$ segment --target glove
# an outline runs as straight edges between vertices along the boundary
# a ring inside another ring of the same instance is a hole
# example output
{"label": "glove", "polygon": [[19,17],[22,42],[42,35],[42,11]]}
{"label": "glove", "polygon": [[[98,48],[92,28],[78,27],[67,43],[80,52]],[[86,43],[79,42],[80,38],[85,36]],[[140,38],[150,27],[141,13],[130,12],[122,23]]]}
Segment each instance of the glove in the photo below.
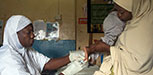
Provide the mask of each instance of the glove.
{"label": "glove", "polygon": [[85,55],[84,51],[80,50],[78,51],[70,51],[69,56],[69,60],[72,62],[76,60],[78,61],[83,60],[85,59]]}
{"label": "glove", "polygon": [[84,68],[88,66],[88,62],[86,61],[82,61],[84,60],[80,61],[75,61],[70,63],[67,68],[63,71],[62,70],[62,74],[67,75],[73,75],[77,73],[83,69]]}

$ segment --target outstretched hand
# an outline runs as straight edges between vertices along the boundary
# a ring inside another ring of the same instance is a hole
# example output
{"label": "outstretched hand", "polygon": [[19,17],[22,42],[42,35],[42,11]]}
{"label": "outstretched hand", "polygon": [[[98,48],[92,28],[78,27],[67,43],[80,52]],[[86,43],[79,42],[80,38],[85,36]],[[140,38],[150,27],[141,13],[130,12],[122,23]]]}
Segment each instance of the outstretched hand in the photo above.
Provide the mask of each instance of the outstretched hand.
{"label": "outstretched hand", "polygon": [[110,46],[105,43],[102,41],[99,41],[95,42],[95,44],[93,44],[88,47],[86,47],[83,49],[85,53],[85,57],[84,61],[87,60],[88,60],[88,56],[92,53],[97,52],[109,52],[110,50]]}

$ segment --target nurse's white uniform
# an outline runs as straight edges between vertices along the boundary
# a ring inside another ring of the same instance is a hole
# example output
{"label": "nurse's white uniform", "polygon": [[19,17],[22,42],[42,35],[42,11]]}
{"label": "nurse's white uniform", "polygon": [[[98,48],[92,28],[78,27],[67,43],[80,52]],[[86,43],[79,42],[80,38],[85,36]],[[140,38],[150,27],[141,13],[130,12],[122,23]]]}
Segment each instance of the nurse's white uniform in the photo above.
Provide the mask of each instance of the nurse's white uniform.
{"label": "nurse's white uniform", "polygon": [[16,15],[9,18],[9,19],[6,24],[4,32],[4,38],[3,45],[0,49],[0,75],[42,75],[39,73],[41,73],[46,62],[47,64],[47,62],[51,59],[37,52],[31,48],[26,49],[26,48],[23,47],[20,43],[18,39],[17,32],[21,30],[31,23],[31,21],[27,18],[21,15]]}

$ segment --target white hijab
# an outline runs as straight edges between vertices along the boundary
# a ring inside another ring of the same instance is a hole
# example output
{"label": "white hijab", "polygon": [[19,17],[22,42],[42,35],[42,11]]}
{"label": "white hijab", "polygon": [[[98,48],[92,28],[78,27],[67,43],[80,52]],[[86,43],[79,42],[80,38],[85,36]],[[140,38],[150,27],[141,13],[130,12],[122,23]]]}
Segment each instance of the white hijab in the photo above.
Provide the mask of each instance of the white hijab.
{"label": "white hijab", "polygon": [[19,41],[18,37],[17,32],[21,30],[27,26],[31,23],[32,23],[29,19],[24,16],[20,15],[13,15],[15,16],[11,16],[8,20],[5,27],[4,32],[4,38],[3,45],[0,49],[0,51],[4,51],[8,49],[5,48],[9,48],[8,47],[12,49],[17,51],[22,54],[24,53],[24,48]]}

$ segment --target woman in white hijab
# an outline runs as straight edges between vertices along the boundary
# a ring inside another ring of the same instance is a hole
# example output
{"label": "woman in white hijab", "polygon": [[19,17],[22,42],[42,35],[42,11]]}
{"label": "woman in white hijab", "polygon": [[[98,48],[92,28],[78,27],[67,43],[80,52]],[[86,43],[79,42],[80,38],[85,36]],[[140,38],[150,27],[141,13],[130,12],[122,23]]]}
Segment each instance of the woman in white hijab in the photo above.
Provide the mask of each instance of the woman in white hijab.
{"label": "woman in white hijab", "polygon": [[79,55],[83,53],[83,52],[79,54],[80,53],[71,53],[68,55],[60,58],[52,59],[49,58],[39,53],[31,48],[32,45],[34,41],[33,27],[31,21],[27,18],[25,16],[19,15],[14,15],[9,18],[6,24],[4,32],[4,40],[3,45],[0,49],[0,75],[40,75],[43,69],[48,70],[54,70],[59,68],[67,64],[71,61],[73,61],[77,59],[74,57],[78,57],[82,55]]}
{"label": "woman in white hijab", "polygon": [[[153,0],[114,0],[116,9],[118,10],[118,16],[121,20],[126,21],[127,21],[126,26],[123,32],[118,39],[115,45],[116,46],[111,46],[104,44],[106,43],[101,42],[97,44],[95,44],[85,50],[88,54],[87,55],[92,53],[95,52],[110,52],[110,56],[105,58],[103,63],[100,68],[100,70],[95,72],[95,75],[110,75],[111,73],[111,68],[113,71],[114,75],[152,75],[153,73],[153,29],[152,31],[153,25]],[[129,14],[127,15],[124,14]]]}

